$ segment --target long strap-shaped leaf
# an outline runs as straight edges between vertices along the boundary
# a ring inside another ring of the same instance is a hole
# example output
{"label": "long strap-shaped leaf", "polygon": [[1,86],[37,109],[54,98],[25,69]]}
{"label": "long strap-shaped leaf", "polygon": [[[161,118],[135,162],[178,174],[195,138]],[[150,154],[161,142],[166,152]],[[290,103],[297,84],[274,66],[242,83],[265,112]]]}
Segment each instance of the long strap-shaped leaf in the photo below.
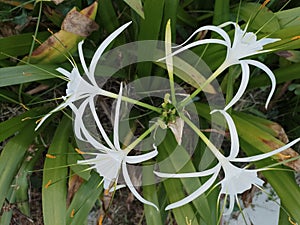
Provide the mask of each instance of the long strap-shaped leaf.
{"label": "long strap-shaped leaf", "polygon": [[66,210],[67,180],[67,168],[58,168],[64,166],[65,166],[67,162],[67,158],[65,154],[68,150],[68,143],[71,130],[71,120],[65,116],[60,123],[56,131],[52,142],[47,154],[56,155],[56,158],[46,158],[44,166],[43,178],[42,199],[44,223],[44,225],[66,225]]}
{"label": "long strap-shaped leaf", "polygon": [[0,169],[1,173],[0,180],[0,206],[2,206],[9,190],[12,188],[11,184],[18,170],[21,163],[24,158],[26,152],[31,144],[38,133],[34,132],[35,123],[31,121],[23,122],[27,124],[24,128],[20,130],[18,135],[17,135],[8,142],[4,148],[1,153],[0,160]]}

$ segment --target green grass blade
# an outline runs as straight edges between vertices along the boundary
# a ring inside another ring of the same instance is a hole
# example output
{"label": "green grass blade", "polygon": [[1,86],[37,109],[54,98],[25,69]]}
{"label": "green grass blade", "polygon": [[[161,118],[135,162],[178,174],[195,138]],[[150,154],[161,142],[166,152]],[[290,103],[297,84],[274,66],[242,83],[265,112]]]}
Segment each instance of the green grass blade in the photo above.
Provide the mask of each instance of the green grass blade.
{"label": "green grass blade", "polygon": [[[43,215],[45,225],[62,225],[66,224],[66,205],[67,183],[67,178],[68,168],[57,168],[61,166],[65,166],[67,162],[67,158],[65,154],[68,150],[68,144],[69,138],[71,131],[71,120],[65,116],[60,123],[56,131],[52,142],[48,150],[48,154],[57,155],[57,157],[53,159],[51,158],[46,158],[44,166],[43,179],[42,195]],[[50,184],[48,188],[46,184]]]}

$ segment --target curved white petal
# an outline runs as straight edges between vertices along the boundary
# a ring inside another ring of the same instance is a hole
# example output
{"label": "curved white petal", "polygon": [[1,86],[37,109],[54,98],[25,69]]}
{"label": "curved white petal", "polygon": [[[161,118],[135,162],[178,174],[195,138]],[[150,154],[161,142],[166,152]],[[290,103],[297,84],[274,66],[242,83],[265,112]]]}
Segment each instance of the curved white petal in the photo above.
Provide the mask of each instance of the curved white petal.
{"label": "curved white petal", "polygon": [[88,103],[88,99],[85,99],[81,104],[77,110],[78,111],[74,112],[75,116],[74,123],[74,133],[76,137],[80,140],[82,140],[87,141],[82,137],[81,133],[81,129],[86,127],[85,126],[83,123],[83,119],[82,121],[83,114]]}
{"label": "curved white petal", "polygon": [[229,160],[234,158],[237,157],[237,156],[239,152],[239,140],[237,130],[233,120],[231,116],[224,110],[214,110],[210,113],[219,112],[224,115],[225,119],[226,119],[229,130],[231,141],[231,147],[229,156],[226,158],[229,159]]}
{"label": "curved white petal", "polygon": [[260,39],[259,41],[257,41],[259,45],[263,46],[268,44],[276,42],[282,40],[279,38],[264,38]]}
{"label": "curved white petal", "polygon": [[217,171],[216,174],[215,172],[211,178],[210,178],[194,192],[181,200],[178,201],[174,203],[168,205],[165,210],[168,210],[182,206],[192,201],[197,198],[201,195],[212,186],[216,179],[218,175]]}
{"label": "curved white petal", "polygon": [[79,42],[78,45],[78,50],[79,56],[83,69],[86,75],[87,73],[88,75],[89,70],[88,72],[88,68],[86,64],[83,52],[83,48],[82,48],[84,41],[85,40],[83,40]]}
{"label": "curved white petal", "polygon": [[90,108],[96,124],[103,138],[107,144],[111,149],[115,149],[115,146],[114,146],[109,138],[106,133],[98,117],[95,106],[94,101],[91,101],[89,105],[90,105]]}
{"label": "curved white petal", "polygon": [[239,88],[237,92],[233,98],[231,100],[226,106],[224,109],[225,111],[232,107],[236,102],[238,102],[244,93],[247,87],[247,85],[249,81],[249,75],[250,73],[248,64],[243,60],[240,61],[240,62],[242,70],[242,74],[241,81]]}
{"label": "curved white petal", "polygon": [[171,54],[165,57],[158,59],[157,62],[163,61],[164,60],[168,57],[171,57],[176,55],[186,50],[200,45],[207,44],[219,44],[227,46],[227,43],[225,41],[217,39],[206,39],[202,40],[199,40],[191,43],[187,45],[182,47],[179,49],[175,51]]}
{"label": "curved white petal", "polygon": [[265,108],[267,108],[270,101],[275,91],[276,85],[276,79],[274,74],[273,73],[267,66],[260,62],[253,60],[245,60],[247,63],[255,66],[266,72],[266,73],[269,77],[271,81],[271,90],[267,99],[265,106]]}
{"label": "curved white petal", "polygon": [[[93,101],[93,96],[84,101],[80,106],[76,114],[75,113],[74,130],[75,136],[80,140],[88,142],[97,150],[101,152],[105,152],[114,151],[114,149],[112,149],[112,150],[102,144],[94,138],[86,128],[82,120],[82,117],[86,107],[89,102]],[[82,135],[83,133],[84,137]]]}
{"label": "curved white petal", "polygon": [[130,164],[134,164],[146,161],[151,159],[155,157],[158,153],[157,149],[152,151],[141,155],[133,156],[127,156],[126,158],[126,162]]}
{"label": "curved white petal", "polygon": [[127,186],[134,196],[141,202],[145,204],[153,206],[157,211],[159,211],[158,207],[153,203],[143,198],[137,191],[134,187],[129,176],[125,160],[122,164],[122,170],[124,179]]}
{"label": "curved white petal", "polygon": [[161,172],[153,171],[157,176],[165,178],[185,178],[202,177],[207,176],[215,173],[219,173],[220,169],[220,164],[217,164],[216,166],[210,169],[203,171],[198,172],[184,173],[172,174],[174,173],[165,173]]}
{"label": "curved white petal", "polygon": [[119,93],[117,100],[115,112],[113,135],[113,139],[114,145],[117,150],[122,151],[121,146],[120,148],[119,137],[119,122],[120,112],[121,102],[123,86],[121,82]]}
{"label": "curved white petal", "polygon": [[[176,46],[172,48],[177,48],[181,47],[191,40],[191,38],[197,34],[202,31],[210,30],[215,32],[222,36],[225,41],[226,44],[223,44],[228,47],[232,46],[231,45],[231,41],[230,38],[226,32],[222,29],[220,27],[209,25],[208,25],[200,28],[193,32],[193,34],[188,37],[188,39],[181,44],[177,46]],[[217,39],[210,39],[213,40],[219,40]]]}
{"label": "curved white petal", "polygon": [[71,73],[68,71],[60,67],[55,70],[57,71],[65,76],[70,79],[70,77]]}
{"label": "curved white petal", "polygon": [[42,118],[39,122],[38,120],[38,123],[35,129],[35,131],[39,129],[39,128],[47,119],[48,118],[54,113],[59,111],[63,109],[69,105],[70,104],[66,101],[67,102],[64,102],[59,105],[44,116]]}
{"label": "curved white petal", "polygon": [[111,42],[122,32],[133,22],[131,21],[123,25],[116,30],[105,39],[98,48],[95,53],[90,64],[89,70],[89,74],[91,74],[91,77],[95,75],[94,74],[97,63],[104,51]]}
{"label": "curved white petal", "polygon": [[[234,208],[235,202],[235,196],[237,200],[237,195],[229,195],[229,207],[225,210],[227,211],[223,212],[223,215],[230,215],[232,212]],[[226,204],[226,202],[223,203]]]}
{"label": "curved white petal", "polygon": [[298,138],[294,140],[286,145],[283,146],[275,150],[271,151],[267,153],[262,154],[249,157],[240,158],[236,158],[231,160],[233,162],[250,162],[264,159],[279,153],[289,148],[295,144],[300,141],[300,138]]}

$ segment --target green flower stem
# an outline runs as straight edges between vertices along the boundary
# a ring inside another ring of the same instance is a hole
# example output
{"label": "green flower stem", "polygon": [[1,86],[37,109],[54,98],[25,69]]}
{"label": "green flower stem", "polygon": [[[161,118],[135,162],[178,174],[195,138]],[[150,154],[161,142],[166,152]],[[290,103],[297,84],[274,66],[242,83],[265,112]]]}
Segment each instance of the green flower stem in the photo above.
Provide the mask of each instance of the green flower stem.
{"label": "green flower stem", "polygon": [[[128,97],[122,96],[121,98],[123,101],[131,103],[153,111],[158,113],[161,114],[162,110],[161,108],[150,105],[146,103],[142,102],[139,101]],[[103,95],[109,97],[116,99],[120,96],[119,95],[108,91],[103,90]]]}
{"label": "green flower stem", "polygon": [[158,127],[156,126],[160,126],[156,123],[155,123],[142,134],[134,141],[124,149],[124,151],[128,151],[129,152],[133,149],[145,138],[156,128]]}
{"label": "green flower stem", "polygon": [[224,157],[220,152],[214,145],[201,131],[191,120],[182,113],[180,113],[180,117],[183,119],[185,123],[189,125],[202,140],[206,145],[212,152],[219,161],[223,160]]}
{"label": "green flower stem", "polygon": [[215,79],[227,68],[227,65],[223,63],[201,86],[196,90],[188,97],[181,102],[180,101],[179,108],[184,108],[192,99],[196,97],[196,95],[200,93],[203,89]]}
{"label": "green flower stem", "polygon": [[171,23],[170,19],[169,19],[166,26],[165,35],[165,42],[166,60],[166,65],[168,73],[170,85],[171,95],[171,100],[173,105],[176,105],[175,88],[174,83],[173,64],[173,56],[169,57],[168,56],[169,54],[170,56],[172,52],[171,45],[171,35],[172,37],[171,30]]}

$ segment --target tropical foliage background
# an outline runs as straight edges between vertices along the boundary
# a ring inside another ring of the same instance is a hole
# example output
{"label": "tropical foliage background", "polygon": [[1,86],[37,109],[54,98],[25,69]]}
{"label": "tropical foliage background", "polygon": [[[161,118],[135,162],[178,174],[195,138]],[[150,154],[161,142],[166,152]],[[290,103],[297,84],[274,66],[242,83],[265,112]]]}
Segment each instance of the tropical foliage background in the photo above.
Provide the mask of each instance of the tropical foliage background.
{"label": "tropical foliage background", "polygon": [[[267,65],[275,74],[277,81],[276,93],[266,111],[264,106],[270,80],[258,69],[251,70],[251,78],[246,92],[241,101],[230,111],[238,131],[241,148],[246,156],[273,150],[300,136],[300,108],[299,104],[300,90],[300,2],[295,0],[288,1],[280,0],[262,1],[214,0],[203,1],[191,0],[113,0],[23,1],[14,1],[0,0],[0,143],[0,206],[2,206],[0,224],[47,224],[51,225],[78,224],[87,224],[87,219],[93,207],[104,219],[103,225],[111,221],[115,224],[196,224],[218,224],[221,216],[217,208],[217,188],[188,204],[170,211],[163,211],[166,205],[182,198],[206,179],[169,179],[157,184],[143,186],[140,190],[145,198],[155,202],[161,211],[126,197],[131,194],[121,189],[114,194],[106,194],[100,184],[102,178],[94,171],[85,171],[85,167],[73,165],[83,157],[74,149],[78,147],[73,134],[71,113],[66,109],[53,115],[35,132],[36,121],[56,106],[61,101],[60,96],[64,96],[66,81],[59,78],[56,68],[61,67],[71,70],[71,54],[80,67],[77,49],[78,43],[84,39],[84,56],[87,61],[91,60],[95,50],[108,35],[128,21],[133,21],[132,25],[116,38],[110,48],[134,41],[147,40],[165,40],[165,28],[168,20],[171,19],[172,41],[180,45],[196,29],[205,25],[218,25],[227,21],[238,21],[243,27],[249,21],[248,31],[258,32],[258,37],[280,38],[280,41],[266,46],[274,52],[253,57]],[[277,165],[278,169],[262,172],[262,176],[270,183],[281,200],[279,225],[300,223],[300,189],[294,175],[300,171],[297,145],[275,158],[262,161],[254,165],[260,168],[283,161]],[[165,69],[153,64],[139,64],[121,71],[111,83],[112,90],[119,91],[113,85],[121,81],[126,83],[138,78],[151,75],[167,77]],[[211,44],[192,49],[214,71],[224,59],[226,50],[220,46]],[[238,88],[240,67],[230,69],[217,79],[228,102]],[[200,122],[206,126],[206,134],[210,136],[211,120],[207,100],[200,94],[196,104]],[[205,160],[205,144],[199,143],[197,147],[199,151],[194,154],[182,170],[197,171],[201,160]],[[177,143],[172,133],[168,132],[166,140],[158,147],[162,158],[173,150]],[[150,171],[143,171],[143,175],[149,179],[154,179],[154,174]],[[179,76],[177,82],[193,90],[193,86],[182,81]],[[146,125],[147,113],[146,117],[132,119]],[[119,210],[118,205],[127,200],[125,210]],[[209,34],[200,33],[195,39],[200,39]],[[233,34],[229,26],[227,32]],[[225,140],[224,148],[229,145]]]}

